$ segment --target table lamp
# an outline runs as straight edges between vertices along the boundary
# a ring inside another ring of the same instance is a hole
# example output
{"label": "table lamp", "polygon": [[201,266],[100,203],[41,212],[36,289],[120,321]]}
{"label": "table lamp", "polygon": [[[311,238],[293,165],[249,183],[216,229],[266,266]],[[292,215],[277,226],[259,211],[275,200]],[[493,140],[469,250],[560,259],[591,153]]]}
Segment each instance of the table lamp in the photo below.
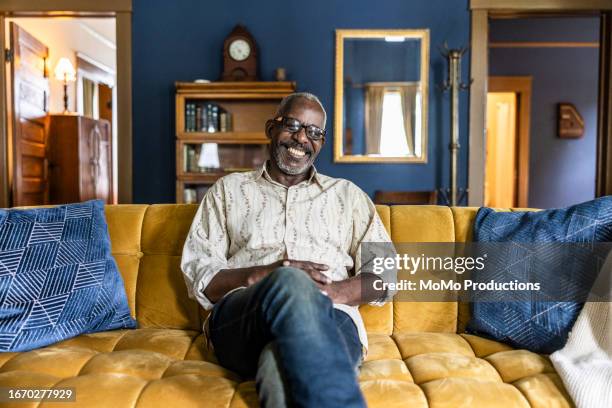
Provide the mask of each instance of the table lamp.
{"label": "table lamp", "polygon": [[54,71],[56,79],[62,81],[63,81],[64,97],[64,113],[68,113],[68,99],[67,86],[68,82],[72,82],[76,80],[76,73],[74,68],[72,64],[68,58],[62,56],[57,63]]}

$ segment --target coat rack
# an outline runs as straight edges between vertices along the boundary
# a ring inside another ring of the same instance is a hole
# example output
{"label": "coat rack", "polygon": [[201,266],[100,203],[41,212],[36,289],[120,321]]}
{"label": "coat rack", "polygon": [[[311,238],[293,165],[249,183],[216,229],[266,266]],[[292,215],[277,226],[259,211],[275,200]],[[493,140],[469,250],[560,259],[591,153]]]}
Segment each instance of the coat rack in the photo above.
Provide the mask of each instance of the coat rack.
{"label": "coat rack", "polygon": [[461,82],[461,59],[467,50],[467,48],[453,49],[449,49],[446,43],[441,49],[441,54],[448,59],[448,79],[444,81],[441,88],[444,92],[450,89],[451,95],[451,142],[449,143],[450,157],[450,189],[440,189],[441,196],[447,205],[454,206],[461,202],[467,193],[467,189],[458,189],[457,184],[457,176],[458,172],[457,165],[460,146],[459,141],[459,91],[468,90],[471,82],[468,84]]}

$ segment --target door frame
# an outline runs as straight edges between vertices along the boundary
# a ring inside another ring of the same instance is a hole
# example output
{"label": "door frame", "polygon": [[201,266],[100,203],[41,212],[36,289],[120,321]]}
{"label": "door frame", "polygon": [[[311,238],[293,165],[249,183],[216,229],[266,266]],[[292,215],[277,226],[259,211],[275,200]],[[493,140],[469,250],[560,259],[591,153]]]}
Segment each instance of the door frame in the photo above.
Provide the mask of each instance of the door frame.
{"label": "door frame", "polygon": [[484,185],[486,134],[486,105],[488,70],[488,21],[490,16],[516,16],[542,13],[560,15],[601,15],[598,109],[597,144],[596,194],[600,196],[612,194],[612,1],[603,0],[470,0],[471,23],[470,56],[470,74],[473,81],[470,92],[469,123],[468,182],[468,206],[482,206],[484,202]]}
{"label": "door frame", "polygon": [[517,124],[516,128],[517,134],[517,155],[516,160],[517,178],[516,183],[517,189],[516,200],[518,207],[528,207],[529,179],[529,162],[530,140],[530,123],[532,76],[488,76],[488,92],[511,92],[517,94]]}
{"label": "door frame", "polygon": [[[7,44],[4,28],[6,17],[56,17],[60,16],[77,17],[116,17],[116,39],[117,47],[116,51],[117,65],[116,73],[117,97],[117,117],[118,137],[117,141],[118,189],[118,203],[131,203],[133,199],[132,134],[132,0],[55,0],[51,2],[44,0],[0,0],[0,97],[3,102],[8,101],[7,78],[7,67],[4,50]],[[11,183],[8,165],[8,118],[6,109],[0,109],[0,162],[6,164],[0,167],[0,208],[10,206],[10,189]]]}

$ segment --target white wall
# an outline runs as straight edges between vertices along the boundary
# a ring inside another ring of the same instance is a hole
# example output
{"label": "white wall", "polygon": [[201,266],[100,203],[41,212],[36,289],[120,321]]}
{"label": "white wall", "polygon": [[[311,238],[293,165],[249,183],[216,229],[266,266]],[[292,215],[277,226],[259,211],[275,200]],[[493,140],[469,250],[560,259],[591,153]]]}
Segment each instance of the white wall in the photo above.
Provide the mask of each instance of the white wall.
{"label": "white wall", "polygon": [[[63,113],[63,82],[55,79],[54,72],[57,61],[63,57],[68,57],[76,69],[76,52],[80,52],[101,63],[116,72],[115,18],[73,18],[60,17],[56,18],[15,18],[6,20],[14,22],[35,37],[49,48],[49,58],[47,67],[50,86],[50,113]],[[68,84],[69,106],[69,111],[76,111],[76,84],[73,82]],[[9,37],[7,24],[7,42]]]}

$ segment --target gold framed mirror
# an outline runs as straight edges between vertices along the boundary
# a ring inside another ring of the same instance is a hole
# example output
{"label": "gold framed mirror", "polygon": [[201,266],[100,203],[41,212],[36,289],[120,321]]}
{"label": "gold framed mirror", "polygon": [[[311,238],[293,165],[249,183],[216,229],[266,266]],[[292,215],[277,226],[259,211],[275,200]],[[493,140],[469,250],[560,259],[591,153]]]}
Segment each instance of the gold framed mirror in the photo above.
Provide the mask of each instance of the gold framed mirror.
{"label": "gold framed mirror", "polygon": [[356,30],[352,29],[337,29],[336,34],[334,140],[334,162],[365,163],[427,163],[427,154],[429,47],[429,29]]}

